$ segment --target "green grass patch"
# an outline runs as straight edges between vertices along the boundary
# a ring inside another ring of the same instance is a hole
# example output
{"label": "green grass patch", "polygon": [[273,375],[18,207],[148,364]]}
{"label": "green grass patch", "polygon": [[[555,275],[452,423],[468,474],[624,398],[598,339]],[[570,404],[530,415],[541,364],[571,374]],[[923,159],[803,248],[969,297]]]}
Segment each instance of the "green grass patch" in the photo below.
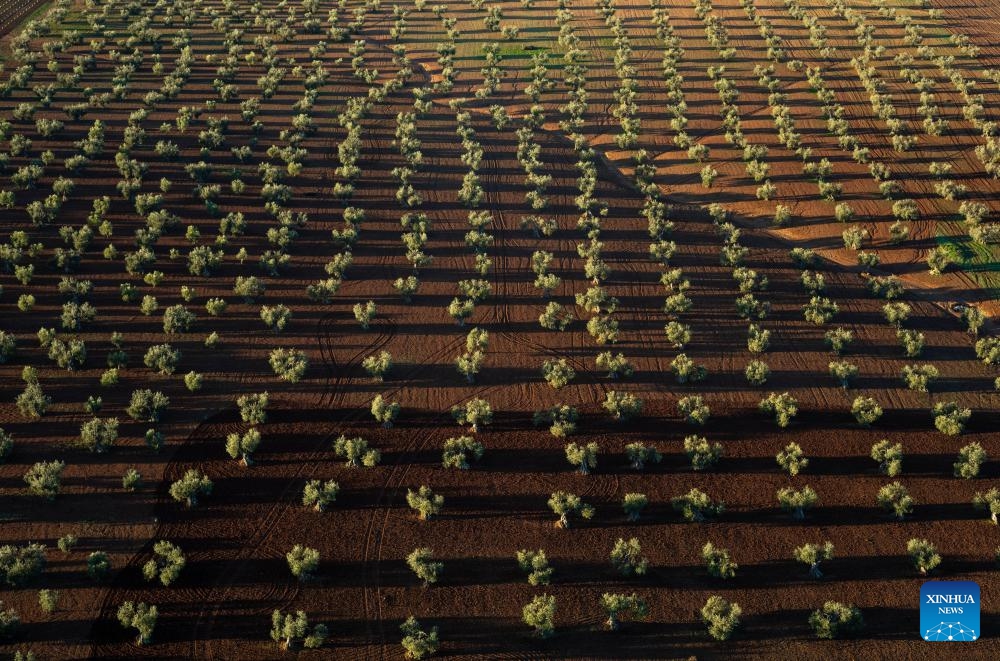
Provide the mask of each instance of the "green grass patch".
{"label": "green grass patch", "polygon": [[978,244],[966,235],[946,233],[948,229],[955,230],[947,224],[943,224],[938,226],[938,232],[935,238],[938,245],[947,251],[953,262],[953,268],[959,269],[967,273],[994,299],[1000,298],[1000,259],[994,246]]}

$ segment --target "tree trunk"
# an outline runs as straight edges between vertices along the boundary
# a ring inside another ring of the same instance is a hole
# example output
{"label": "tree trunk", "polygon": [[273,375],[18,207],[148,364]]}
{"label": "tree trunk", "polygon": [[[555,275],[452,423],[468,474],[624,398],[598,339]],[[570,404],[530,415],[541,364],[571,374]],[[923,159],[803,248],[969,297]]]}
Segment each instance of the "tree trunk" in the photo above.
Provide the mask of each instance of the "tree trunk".
{"label": "tree trunk", "polygon": [[819,562],[815,562],[811,564],[809,572],[811,577],[818,579],[822,577],[823,575],[819,568]]}

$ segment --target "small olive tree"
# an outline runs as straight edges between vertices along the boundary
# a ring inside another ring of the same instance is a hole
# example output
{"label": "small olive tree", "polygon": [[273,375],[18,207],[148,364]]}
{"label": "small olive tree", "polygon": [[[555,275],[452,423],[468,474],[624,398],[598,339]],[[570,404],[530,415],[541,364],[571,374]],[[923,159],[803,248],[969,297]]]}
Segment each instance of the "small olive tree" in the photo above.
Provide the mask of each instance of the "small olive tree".
{"label": "small olive tree", "polygon": [[672,507],[683,516],[685,520],[693,522],[702,522],[709,518],[715,517],[723,512],[725,508],[724,502],[714,503],[709,496],[696,488],[692,488],[687,494],[671,498]]}
{"label": "small olive tree", "polygon": [[440,513],[444,503],[444,496],[438,494],[434,494],[433,490],[427,485],[421,485],[417,491],[408,489],[406,498],[408,506],[412,509],[417,512],[420,520],[428,520]]}
{"label": "small olive tree", "polygon": [[160,540],[153,546],[153,557],[143,565],[142,571],[144,578],[148,581],[159,579],[163,586],[168,586],[178,578],[186,563],[186,559],[180,548],[166,540]]}
{"label": "small olive tree", "polygon": [[775,416],[775,420],[779,427],[787,427],[798,412],[797,402],[790,394],[786,392],[781,394],[775,393],[771,393],[758,404],[761,411]]}
{"label": "small olive tree", "polygon": [[370,448],[367,441],[361,437],[349,438],[342,434],[334,442],[333,448],[336,456],[345,460],[345,465],[351,468],[363,466],[371,468],[377,465],[382,458],[378,449]]}
{"label": "small olive tree", "polygon": [[628,540],[618,537],[610,554],[611,563],[615,570],[625,577],[646,575],[649,563],[647,558],[642,555],[641,545],[638,539],[633,537]]}
{"label": "small olive tree", "polygon": [[820,563],[829,560],[833,558],[834,547],[831,542],[827,541],[821,545],[808,543],[794,549],[793,556],[799,562],[809,565],[809,575],[816,580],[824,576],[819,568]]}
{"label": "small olive tree", "polygon": [[568,462],[572,465],[576,467],[581,474],[586,475],[590,473],[597,465],[597,457],[599,450],[599,446],[595,441],[585,445],[579,445],[575,443],[570,443],[565,446],[565,455]]}
{"label": "small olive tree", "polygon": [[516,558],[520,569],[528,574],[528,583],[533,586],[544,585],[548,585],[551,581],[554,570],[549,564],[545,553],[543,549],[535,551],[523,549],[516,552]]}
{"label": "small olive tree", "polygon": [[308,507],[312,507],[316,511],[325,511],[328,505],[335,501],[340,491],[340,486],[336,481],[330,480],[324,483],[319,480],[310,480],[306,484],[303,490],[302,504]]}
{"label": "small olive tree", "polygon": [[600,598],[601,606],[607,616],[606,627],[614,632],[620,628],[622,618],[629,617],[636,619],[645,619],[648,615],[648,606],[645,600],[641,598],[635,593],[629,594],[603,593]]}
{"label": "small olive tree", "polygon": [[941,556],[937,553],[935,545],[925,539],[911,538],[907,544],[907,551],[914,566],[918,570],[921,575],[925,575],[941,564]]}
{"label": "small olive tree", "polygon": [[444,566],[442,562],[435,562],[433,559],[433,550],[426,547],[415,548],[406,558],[407,564],[417,577],[423,581],[425,587],[437,582]]}
{"label": "small olive tree", "polygon": [[887,476],[894,477],[902,473],[903,447],[901,443],[891,444],[887,439],[882,439],[873,445],[871,451],[871,458],[879,464],[879,471]]}
{"label": "small olive tree", "polygon": [[197,505],[199,497],[211,494],[213,487],[212,481],[203,473],[196,469],[189,469],[182,478],[172,483],[169,490],[170,494],[176,501],[185,503],[187,507],[193,507]]}
{"label": "small olive tree", "polygon": [[131,601],[126,601],[119,608],[117,612],[117,618],[122,627],[129,629],[134,629],[139,633],[135,643],[140,646],[150,642],[155,628],[158,616],[158,608],[154,605],[148,605],[142,602],[137,604]]}
{"label": "small olive tree", "polygon": [[897,481],[884,486],[879,490],[876,500],[880,507],[893,514],[896,518],[901,520],[908,514],[912,512],[913,504],[913,499],[909,496],[908,491],[900,482]]}
{"label": "small olive tree", "polygon": [[554,632],[554,619],[556,608],[556,600],[554,596],[545,594],[537,595],[527,604],[522,608],[522,618],[525,624],[534,628],[537,636],[541,638],[549,638]]}
{"label": "small olive tree", "polygon": [[819,639],[832,639],[858,632],[864,627],[860,610],[853,605],[832,601],[826,601],[823,607],[812,612],[808,620],[809,624],[813,629]]}
{"label": "small olive tree", "polygon": [[297,544],[286,554],[286,560],[292,575],[301,581],[306,581],[312,578],[318,568],[320,559],[320,554],[316,549]]}
{"label": "small olive tree", "polygon": [[437,652],[440,644],[437,625],[425,631],[414,617],[410,616],[400,627],[403,637],[401,641],[401,645],[405,651],[405,658],[417,661],[433,655]]}
{"label": "small olive tree", "polygon": [[723,579],[729,579],[735,577],[738,568],[738,564],[732,560],[727,549],[717,547],[710,542],[707,542],[702,549],[702,557],[706,565],[706,569],[711,577]]}
{"label": "small olive tree", "polygon": [[801,447],[796,443],[789,443],[785,448],[776,455],[776,460],[779,466],[786,471],[789,475],[794,477],[809,465],[809,459],[805,457]]}
{"label": "small olive tree", "polygon": [[306,613],[300,610],[295,613],[283,613],[277,609],[272,612],[272,626],[270,632],[270,636],[273,641],[280,643],[282,649],[289,650],[295,649],[300,642],[305,649],[315,649],[321,647],[328,635],[328,628],[323,624],[316,624],[310,632],[308,619]]}
{"label": "small olive tree", "polygon": [[723,641],[728,640],[739,626],[742,609],[738,604],[730,602],[717,595],[711,595],[701,610],[701,619],[707,627],[708,633],[714,640]]}
{"label": "small olive tree", "polygon": [[559,517],[557,526],[563,528],[570,528],[570,517],[577,515],[584,519],[588,519],[592,518],[595,512],[593,507],[583,502],[577,495],[561,491],[558,491],[551,494],[548,503],[549,508]]}

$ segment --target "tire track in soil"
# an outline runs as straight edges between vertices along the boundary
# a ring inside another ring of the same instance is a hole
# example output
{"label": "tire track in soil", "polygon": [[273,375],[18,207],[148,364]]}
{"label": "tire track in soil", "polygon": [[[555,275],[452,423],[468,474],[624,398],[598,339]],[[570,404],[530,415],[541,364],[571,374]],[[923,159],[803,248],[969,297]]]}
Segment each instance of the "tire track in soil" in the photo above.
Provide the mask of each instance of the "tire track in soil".
{"label": "tire track in soil", "polygon": [[[299,503],[288,495],[297,490],[303,477],[310,477],[320,464],[318,460],[324,450],[328,448],[336,430],[323,437],[304,460],[300,461],[296,470],[287,482],[278,499],[274,501],[262,520],[258,519],[255,523],[253,537],[241,545],[238,557],[226,565],[227,571],[211,589],[218,589],[220,583],[224,583],[222,595],[214,599],[206,598],[201,602],[212,607],[209,611],[201,610],[193,626],[192,656],[204,658],[210,655],[210,635],[225,598],[240,572],[250,560],[253,553],[264,546],[279,522],[283,520],[285,511]],[[332,347],[332,313],[322,316],[316,327],[322,337],[319,343],[321,357],[328,372],[334,378],[326,388],[321,406],[330,409],[340,406],[344,398],[343,386],[350,372],[366,356],[381,349],[395,336],[397,328],[394,322],[386,318],[379,326],[386,327],[372,341],[354,354],[343,364],[338,363]],[[288,605],[298,593],[299,584],[296,580],[291,590],[285,589],[280,600],[281,605]],[[363,415],[363,411],[354,410],[339,421],[341,427],[354,422]]]}
{"label": "tire track in soil", "polygon": [[[311,452],[261,519],[254,519],[254,535],[241,545],[238,556],[226,564],[227,572],[219,575],[217,581],[210,586],[190,590],[195,602],[210,606],[211,610],[201,609],[192,628],[191,657],[207,658],[211,656],[210,636],[214,622],[236,577],[249,560],[249,555],[264,544],[286,510],[293,505],[287,496],[298,484],[303,473],[315,469],[321,452],[329,446],[332,433],[323,438]],[[327,313],[318,323],[321,339],[320,352],[329,376],[324,391],[324,405],[331,407],[343,400],[342,386],[351,368],[370,352],[383,346],[395,336],[396,326],[390,321],[382,322],[386,328],[371,343],[351,357],[345,364],[339,365],[331,348],[333,333],[329,323],[333,315]],[[151,553],[156,540],[185,538],[209,524],[190,524],[164,521],[158,525],[155,533],[139,552],[134,555],[118,574],[116,581],[103,600],[97,622],[112,620],[123,593],[129,594],[135,591],[123,577],[133,574]],[[170,517],[174,507],[166,486],[194,464],[188,459],[174,458],[165,468],[154,511],[159,522]],[[245,425],[237,422],[227,423],[220,429],[217,421],[232,413],[231,409],[216,412],[201,422],[181,445],[188,446],[200,440],[221,438],[230,431],[242,430]],[[289,604],[298,592],[298,583],[291,586],[274,581],[260,600]],[[188,601],[180,598],[186,593],[175,588],[167,589],[154,586],[151,590],[162,591],[170,596],[162,601],[171,603]],[[91,654],[103,657],[111,653],[112,647],[105,645],[93,648]],[[143,598],[148,602],[157,604],[156,592],[149,596],[149,590],[143,590]],[[215,599],[210,595],[221,586],[224,593]],[[343,422],[352,421],[363,414],[355,412]],[[197,559],[197,553],[188,552],[189,559]],[[231,477],[240,473],[234,471],[229,475],[215,477]]]}
{"label": "tire track in soil", "polygon": [[[516,333],[503,329],[511,320],[508,300],[511,293],[511,285],[508,273],[511,267],[511,261],[508,251],[508,236],[515,232],[506,222],[501,203],[491,186],[485,190],[488,206],[494,210],[497,228],[495,245],[496,249],[496,278],[498,286],[493,313],[494,320],[499,326],[498,335],[509,342],[514,347],[527,346],[539,353],[558,359],[565,359],[579,375],[586,375],[584,381],[597,396],[597,401],[602,401],[610,389],[583,361],[570,354],[548,346],[534,340],[526,333]],[[585,496],[599,495],[608,499],[620,493],[620,479],[617,472],[607,475],[593,475],[580,495]],[[486,161],[494,165],[494,171],[500,171],[497,161]]]}

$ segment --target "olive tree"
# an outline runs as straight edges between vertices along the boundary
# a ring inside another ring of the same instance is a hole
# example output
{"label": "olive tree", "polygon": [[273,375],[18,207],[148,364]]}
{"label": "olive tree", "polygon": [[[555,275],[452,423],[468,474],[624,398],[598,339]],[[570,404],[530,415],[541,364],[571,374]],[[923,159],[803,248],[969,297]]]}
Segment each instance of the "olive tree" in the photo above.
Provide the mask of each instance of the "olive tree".
{"label": "olive tree", "polygon": [[180,359],[181,353],[168,344],[158,344],[150,347],[145,354],[144,359],[144,364],[149,368],[154,370],[160,374],[167,375],[173,374]]}
{"label": "olive tree", "polygon": [[226,439],[225,448],[228,455],[233,459],[238,459],[245,466],[250,466],[253,462],[252,454],[258,449],[261,442],[261,434],[256,428],[252,428],[243,433],[233,432],[227,435]]}
{"label": "olive tree", "polygon": [[129,405],[126,410],[130,417],[138,421],[155,422],[159,421],[161,415],[167,408],[169,404],[169,398],[161,392],[147,389],[140,389],[132,392]]}
{"label": "olive tree", "polygon": [[451,414],[455,421],[460,425],[468,425],[473,433],[478,432],[480,425],[488,425],[492,423],[493,413],[491,405],[485,400],[478,398],[470,399],[465,405],[456,405],[451,408]]}
{"label": "olive tree", "polygon": [[363,304],[359,302],[353,306],[353,312],[355,318],[364,330],[367,330],[370,326],[371,321],[377,311],[377,307],[374,301],[370,300]]}
{"label": "olive tree", "polygon": [[996,525],[998,521],[998,513],[1000,513],[1000,490],[995,487],[985,492],[976,492],[973,497],[972,503],[975,509],[989,512],[991,521]]}
{"label": "olive tree", "polygon": [[639,520],[641,512],[648,504],[648,498],[645,494],[633,492],[624,494],[622,505],[624,511],[625,511],[627,518],[631,523]]}
{"label": "olive tree", "polygon": [[93,580],[100,581],[107,577],[110,572],[111,564],[107,554],[102,551],[95,551],[88,556],[87,561],[87,575]]}
{"label": "olive tree", "polygon": [[291,310],[282,304],[272,306],[265,305],[261,307],[259,316],[266,327],[276,333],[285,329],[292,316]]}
{"label": "olive tree", "polygon": [[242,421],[250,425],[264,424],[267,419],[266,409],[269,404],[269,394],[266,392],[241,395],[236,400]]}
{"label": "olive tree", "polygon": [[435,562],[433,559],[433,550],[426,547],[415,548],[407,557],[407,564],[417,577],[423,581],[425,587],[437,582],[444,566],[442,562]]}
{"label": "olive tree", "polygon": [[702,365],[697,364],[685,354],[681,353],[676,356],[670,363],[670,368],[678,384],[694,383],[699,382],[705,379],[707,375],[707,369]]}
{"label": "olive tree", "polygon": [[693,395],[680,398],[677,403],[679,412],[686,422],[693,425],[704,425],[710,417],[710,409],[704,402],[701,396]]}
{"label": "olive tree", "polygon": [[939,371],[934,365],[928,364],[921,365],[907,365],[902,368],[902,377],[908,389],[918,392],[928,393],[930,388],[939,376]]}
{"label": "olive tree", "polygon": [[855,365],[846,361],[834,361],[829,363],[829,372],[840,384],[842,388],[846,390],[850,386],[850,382],[858,375],[858,367]]}
{"label": "olive tree", "polygon": [[516,552],[516,557],[519,568],[528,574],[528,583],[533,586],[544,585],[548,585],[555,570],[550,567],[545,553],[543,549],[535,551],[523,549]]}
{"label": "olive tree", "polygon": [[648,568],[648,559],[643,556],[639,540],[633,537],[628,540],[618,537],[610,554],[611,565],[621,574],[627,577],[644,575]]}
{"label": "olive tree", "polygon": [[319,480],[310,480],[306,484],[303,490],[302,504],[308,507],[312,507],[316,511],[325,511],[328,505],[336,500],[340,487],[336,481],[330,480],[324,483]]}
{"label": "olive tree", "polygon": [[596,359],[596,365],[598,369],[607,372],[608,378],[615,379],[632,376],[634,371],[633,367],[622,353],[614,354],[610,352],[601,352]]}
{"label": "olive tree", "polygon": [[645,619],[648,615],[648,606],[645,600],[641,598],[635,593],[629,594],[603,593],[600,598],[601,606],[607,616],[606,624],[607,628],[613,631],[617,630],[620,626],[622,618],[629,617],[636,619]]}
{"label": "olive tree", "polygon": [[936,429],[945,435],[954,436],[961,434],[964,430],[965,425],[971,417],[971,409],[961,407],[955,402],[949,401],[947,402],[938,402],[933,406],[931,411]]}
{"label": "olive tree", "polygon": [[722,454],[723,450],[722,445],[717,442],[710,442],[704,437],[692,435],[684,438],[684,451],[690,461],[694,470],[699,471],[709,468],[717,463]]}
{"label": "olive tree", "polygon": [[188,508],[197,505],[199,496],[210,495],[213,488],[213,482],[203,473],[196,469],[189,469],[182,478],[172,483],[169,490],[170,494],[176,501],[185,503]]}
{"label": "olive tree", "polygon": [[759,402],[759,409],[765,413],[775,415],[775,420],[779,427],[787,427],[798,412],[797,401],[787,392],[778,394],[773,392]]}
{"label": "olive tree", "polygon": [[709,541],[702,547],[702,557],[705,563],[709,575],[715,578],[728,579],[735,577],[739,565],[731,559],[728,550],[716,546]]}
{"label": "olive tree", "polygon": [[40,576],[46,565],[45,547],[37,543],[30,543],[24,546],[4,545],[0,547],[0,583],[11,588],[23,587]]}
{"label": "olive tree", "polygon": [[[118,426],[119,422],[117,418],[111,418],[105,419],[94,418],[82,424],[80,430],[80,441],[82,446],[95,453],[104,453],[114,445],[118,438]],[[4,453],[2,447],[2,438],[0,438],[0,458]],[[2,430],[0,430],[0,437],[2,437]]]}
{"label": "olive tree", "polygon": [[182,334],[190,331],[196,319],[196,315],[189,310],[183,305],[178,305],[168,307],[163,314],[163,331],[167,334]]}
{"label": "olive tree", "polygon": [[811,487],[805,486],[800,490],[796,490],[790,487],[781,488],[777,492],[776,497],[783,510],[790,512],[794,520],[804,520],[806,511],[814,507],[819,498]]}
{"label": "olive tree", "polygon": [[918,357],[922,353],[925,342],[924,335],[918,331],[907,329],[901,329],[897,331],[897,338],[907,357]]}
{"label": "olive tree", "polygon": [[551,408],[537,411],[533,414],[533,425],[538,426],[545,424],[549,424],[549,430],[552,435],[558,438],[564,438],[572,434],[576,431],[576,422],[579,416],[578,411],[574,408],[568,405],[557,405]]}
{"label": "olive tree", "polygon": [[481,459],[484,453],[484,446],[473,437],[463,436],[450,438],[445,441],[443,449],[442,464],[444,468],[455,468],[465,470],[469,468],[469,462],[470,458],[475,461]]}
{"label": "olive tree", "polygon": [[54,500],[61,490],[61,475],[66,463],[61,461],[56,460],[48,462],[37,462],[24,474],[23,479],[26,484],[30,494],[50,500]]}
{"label": "olive tree", "polygon": [[918,570],[921,575],[925,575],[941,564],[941,557],[938,553],[934,544],[925,539],[911,538],[907,544],[907,551],[914,566]]}
{"label": "olive tree", "polygon": [[584,519],[588,519],[592,518],[595,512],[593,507],[583,502],[579,496],[571,493],[560,491],[553,492],[548,501],[548,506],[559,518],[556,526],[563,528],[570,528],[570,517],[578,515]]}
{"label": "olive tree", "polygon": [[977,477],[981,467],[987,461],[987,453],[979,443],[973,442],[961,448],[959,452],[957,460],[953,465],[955,477],[970,479]]}
{"label": "olive tree", "polygon": [[853,332],[839,327],[830,330],[825,333],[824,338],[826,344],[834,355],[841,355],[853,341],[854,337]]}
{"label": "olive tree", "polygon": [[675,511],[679,512],[687,521],[702,522],[709,518],[714,517],[722,513],[725,507],[723,502],[714,503],[709,496],[696,488],[692,488],[687,494],[672,498],[671,503]]}
{"label": "olive tree", "polygon": [[820,563],[829,560],[833,558],[834,547],[831,542],[827,541],[822,544],[823,545],[808,543],[794,549],[793,556],[799,562],[809,565],[809,574],[812,578],[817,579],[821,578],[823,574],[819,567]]}
{"label": "olive tree", "polygon": [[381,453],[375,448],[370,448],[367,441],[361,437],[349,438],[342,434],[334,442],[333,448],[337,457],[344,458],[346,467],[375,467],[381,459]]}
{"label": "olive tree", "polygon": [[877,502],[882,508],[891,513],[898,519],[902,519],[908,514],[912,512],[913,504],[913,499],[909,496],[908,491],[900,482],[896,481],[882,487],[877,494]]}
{"label": "olive tree", "polygon": [[403,637],[401,641],[401,645],[405,651],[405,658],[417,661],[433,655],[438,651],[439,643],[438,627],[434,626],[425,631],[414,617],[410,616],[400,627]]}
{"label": "olive tree", "polygon": [[759,386],[766,383],[770,375],[770,369],[766,362],[759,360],[752,360],[747,365],[745,369],[745,378],[750,385]]}
{"label": "olive tree", "polygon": [[581,474],[586,475],[596,467],[599,447],[595,441],[585,445],[579,445],[575,443],[570,443],[565,446],[565,455],[567,460],[571,465],[576,466]]}
{"label": "olive tree", "polygon": [[376,421],[382,424],[384,428],[388,429],[392,427],[401,409],[399,402],[392,402],[385,400],[381,394],[373,399],[370,410],[372,415]]}
{"label": "olive tree", "polygon": [[879,471],[888,476],[894,477],[902,473],[903,447],[901,443],[892,444],[886,439],[882,439],[874,444],[871,449],[871,458],[879,464]]}
{"label": "olive tree", "polygon": [[406,497],[407,503],[411,509],[415,510],[421,520],[428,520],[432,517],[440,513],[444,503],[444,496],[435,493],[429,486],[423,485],[416,491],[408,489]]}
{"label": "olive tree", "polygon": [[633,470],[643,470],[647,463],[659,463],[662,459],[662,455],[654,446],[648,446],[641,442],[633,442],[625,445],[625,455]]}
{"label": "olive tree", "polygon": [[316,549],[297,544],[286,554],[286,560],[292,575],[302,582],[311,579],[318,568],[320,559],[320,554]]}
{"label": "olive tree", "polygon": [[602,404],[603,408],[609,412],[615,420],[627,420],[639,414],[643,407],[643,401],[631,393],[624,393],[612,390],[606,393],[605,400]]}
{"label": "olive tree", "polygon": [[832,601],[826,601],[822,608],[813,611],[807,621],[819,639],[832,639],[858,632],[864,627],[863,620],[860,610],[853,605]]}
{"label": "olive tree", "polygon": [[134,629],[139,633],[135,643],[140,646],[150,642],[158,618],[158,608],[154,605],[148,605],[142,602],[137,604],[131,601],[126,601],[119,608],[117,612],[117,618],[121,626],[127,629]]}
{"label": "olive tree", "polygon": [[153,557],[143,565],[142,572],[145,580],[150,581],[159,579],[163,586],[168,586],[178,578],[186,563],[186,559],[180,548],[166,540],[160,540],[153,546]]}
{"label": "olive tree", "polygon": [[805,456],[800,446],[796,443],[789,443],[785,448],[776,455],[776,460],[779,466],[787,472],[791,476],[795,476],[809,465],[809,460]]}
{"label": "olive tree", "polygon": [[576,372],[570,367],[565,359],[559,359],[557,360],[547,360],[543,363],[542,372],[542,376],[551,387],[555,389],[559,389],[564,387],[576,376]]}
{"label": "olive tree", "polygon": [[545,594],[537,595],[527,604],[522,608],[522,618],[525,624],[534,628],[537,636],[544,639],[550,637],[554,632],[554,619],[556,607],[556,600],[554,596]]}
{"label": "olive tree", "polygon": [[270,632],[270,636],[273,641],[280,643],[282,649],[289,650],[295,649],[300,642],[305,649],[315,649],[322,646],[328,635],[328,628],[323,624],[316,624],[310,632],[308,618],[305,612],[300,610],[295,613],[283,613],[277,609],[272,612],[272,626]]}
{"label": "olive tree", "polygon": [[362,366],[365,371],[377,381],[382,382],[385,376],[392,367],[392,357],[390,353],[382,350],[379,354],[366,357],[362,362]]}
{"label": "olive tree", "polygon": [[717,595],[711,595],[706,602],[700,612],[702,621],[707,627],[709,635],[714,639],[720,641],[728,640],[739,626],[742,610],[738,604],[730,602]]}
{"label": "olive tree", "polygon": [[876,400],[869,397],[859,396],[852,402],[851,412],[857,422],[864,427],[869,427],[879,420],[883,414],[883,410]]}
{"label": "olive tree", "polygon": [[269,363],[274,373],[282,380],[291,383],[296,383],[300,381],[308,368],[308,359],[304,351],[292,348],[276,348],[269,353]]}
{"label": "olive tree", "polygon": [[976,357],[983,362],[984,365],[991,365],[993,366],[1000,365],[1000,337],[986,337],[976,341]]}

